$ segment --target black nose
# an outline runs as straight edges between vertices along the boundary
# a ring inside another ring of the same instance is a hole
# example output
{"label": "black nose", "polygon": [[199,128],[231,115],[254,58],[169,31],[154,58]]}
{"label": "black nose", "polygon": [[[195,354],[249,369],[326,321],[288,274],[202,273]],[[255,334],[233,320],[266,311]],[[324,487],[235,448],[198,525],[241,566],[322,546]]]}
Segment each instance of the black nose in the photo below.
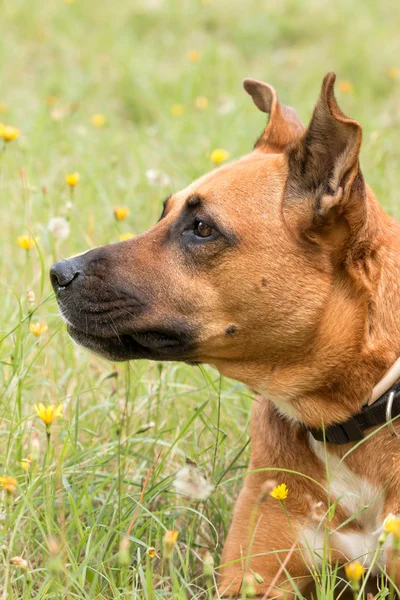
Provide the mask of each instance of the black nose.
{"label": "black nose", "polygon": [[53,287],[56,292],[72,283],[73,280],[79,275],[80,271],[77,262],[73,259],[63,259],[53,264],[50,270],[50,276],[51,282]]}

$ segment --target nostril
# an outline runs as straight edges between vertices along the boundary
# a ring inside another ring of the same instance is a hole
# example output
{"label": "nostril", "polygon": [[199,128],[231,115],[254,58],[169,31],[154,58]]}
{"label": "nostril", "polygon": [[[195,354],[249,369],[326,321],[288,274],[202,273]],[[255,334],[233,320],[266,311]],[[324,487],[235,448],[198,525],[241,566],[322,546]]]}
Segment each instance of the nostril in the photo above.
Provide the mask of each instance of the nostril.
{"label": "nostril", "polygon": [[77,267],[77,266],[73,260],[69,259],[70,260],[61,260],[56,263],[51,267],[50,272],[50,279],[53,287],[55,291],[65,287],[72,283],[73,280],[78,276],[80,272]]}

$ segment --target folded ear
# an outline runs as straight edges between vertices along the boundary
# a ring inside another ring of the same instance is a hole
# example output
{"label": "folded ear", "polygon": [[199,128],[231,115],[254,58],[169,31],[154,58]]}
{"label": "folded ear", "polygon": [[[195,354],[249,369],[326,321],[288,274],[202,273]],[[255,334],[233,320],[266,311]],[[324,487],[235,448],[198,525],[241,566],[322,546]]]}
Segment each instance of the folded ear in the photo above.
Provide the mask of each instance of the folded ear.
{"label": "folded ear", "polygon": [[255,148],[268,153],[282,153],[289,144],[301,136],[305,128],[295,110],[279,102],[275,89],[266,83],[252,79],[245,79],[243,83],[244,89],[252,98],[255,104],[261,111],[269,114],[269,121],[264,131],[256,143]]}
{"label": "folded ear", "polygon": [[347,226],[350,230],[359,229],[364,221],[366,208],[364,182],[359,166],[359,154],[362,137],[362,130],[359,123],[346,117],[339,108],[334,95],[335,73],[329,73],[323,80],[320,97],[315,108],[308,128],[300,140],[289,147],[287,151],[289,170],[286,194],[289,205],[293,208],[295,204],[303,216],[303,225],[311,231],[338,224],[338,218],[345,216]]}

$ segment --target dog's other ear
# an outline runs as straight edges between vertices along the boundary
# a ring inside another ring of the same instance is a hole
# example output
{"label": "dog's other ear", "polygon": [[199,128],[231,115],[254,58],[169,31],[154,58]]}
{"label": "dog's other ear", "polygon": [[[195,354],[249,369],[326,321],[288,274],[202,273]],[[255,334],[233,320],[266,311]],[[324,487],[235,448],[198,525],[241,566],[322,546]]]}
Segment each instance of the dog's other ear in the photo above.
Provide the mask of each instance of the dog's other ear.
{"label": "dog's other ear", "polygon": [[248,94],[252,97],[254,103],[261,111],[269,114],[269,121],[264,131],[256,143],[254,148],[267,153],[282,153],[289,144],[301,136],[305,129],[295,110],[279,102],[278,97],[274,88],[266,83],[252,79],[245,79],[243,83],[244,88]]}
{"label": "dog's other ear", "polygon": [[359,123],[346,117],[340,109],[334,95],[335,73],[329,73],[323,80],[320,97],[316,105],[308,128],[300,140],[288,148],[287,152],[289,167],[286,195],[289,207],[299,209],[308,223],[303,222],[303,226],[313,239],[313,232],[332,229],[344,216],[347,226],[353,233],[361,227],[365,220],[366,207],[364,182],[359,165],[359,154],[362,137],[362,130]]}

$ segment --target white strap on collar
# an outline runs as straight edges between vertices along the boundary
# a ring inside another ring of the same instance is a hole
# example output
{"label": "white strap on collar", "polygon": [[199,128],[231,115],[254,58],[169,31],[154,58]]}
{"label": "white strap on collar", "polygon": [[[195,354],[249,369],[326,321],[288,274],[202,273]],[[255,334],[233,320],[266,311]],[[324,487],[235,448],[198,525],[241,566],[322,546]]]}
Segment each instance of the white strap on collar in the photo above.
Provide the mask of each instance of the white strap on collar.
{"label": "white strap on collar", "polygon": [[370,406],[388,390],[393,386],[400,377],[400,358],[398,358],[392,366],[386,373],[383,377],[375,386],[372,391],[371,396],[367,404]]}

